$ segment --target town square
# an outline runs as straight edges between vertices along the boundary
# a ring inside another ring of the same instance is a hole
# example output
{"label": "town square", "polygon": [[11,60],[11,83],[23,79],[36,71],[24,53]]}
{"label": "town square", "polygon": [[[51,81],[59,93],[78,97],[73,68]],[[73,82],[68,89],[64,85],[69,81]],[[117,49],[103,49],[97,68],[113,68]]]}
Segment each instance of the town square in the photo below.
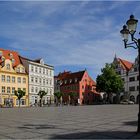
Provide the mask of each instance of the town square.
{"label": "town square", "polygon": [[31,1],[2,1],[0,3],[0,139],[140,139],[140,80],[139,76],[140,70],[140,18],[139,14],[140,10],[140,1],[98,1],[94,0],[88,1],[80,0],[82,1],[58,1]]}
{"label": "town square", "polygon": [[54,106],[47,107],[19,108],[8,108],[4,109],[4,108],[0,109],[0,139],[139,139],[140,135],[136,135],[137,123],[137,118],[136,118],[138,110],[138,105],[92,105],[90,106],[62,106],[58,107]]}

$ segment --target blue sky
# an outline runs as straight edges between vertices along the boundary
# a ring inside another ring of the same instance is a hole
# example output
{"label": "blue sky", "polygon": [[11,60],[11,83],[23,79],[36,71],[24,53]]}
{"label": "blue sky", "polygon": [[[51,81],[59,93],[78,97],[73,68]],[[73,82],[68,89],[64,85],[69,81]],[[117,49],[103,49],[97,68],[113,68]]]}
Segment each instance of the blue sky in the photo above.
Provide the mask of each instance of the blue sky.
{"label": "blue sky", "polygon": [[[47,64],[55,66],[55,75],[65,70],[72,71],[78,71],[83,70],[86,68],[93,79],[95,80],[100,71],[104,64],[108,62],[112,62],[115,55],[115,53],[118,57],[129,60],[133,62],[137,54],[137,50],[131,49],[124,49],[122,39],[120,35],[120,31],[125,23],[129,18],[130,14],[134,14],[137,19],[140,19],[140,2],[122,1],[55,1],[48,1],[40,2],[40,1],[4,2],[0,1],[0,47],[6,49],[18,51],[21,55],[29,58],[34,59],[42,57]],[[140,32],[140,27],[138,24],[138,29]],[[138,33],[136,33],[137,38],[138,37]]]}

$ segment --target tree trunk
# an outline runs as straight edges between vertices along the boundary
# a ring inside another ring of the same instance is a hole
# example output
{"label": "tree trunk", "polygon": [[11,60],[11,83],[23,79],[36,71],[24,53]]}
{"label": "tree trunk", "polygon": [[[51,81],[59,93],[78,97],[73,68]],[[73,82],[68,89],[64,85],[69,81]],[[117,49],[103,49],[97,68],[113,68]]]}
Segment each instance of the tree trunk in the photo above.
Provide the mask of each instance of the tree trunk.
{"label": "tree trunk", "polygon": [[19,109],[20,107],[20,98],[19,100]]}

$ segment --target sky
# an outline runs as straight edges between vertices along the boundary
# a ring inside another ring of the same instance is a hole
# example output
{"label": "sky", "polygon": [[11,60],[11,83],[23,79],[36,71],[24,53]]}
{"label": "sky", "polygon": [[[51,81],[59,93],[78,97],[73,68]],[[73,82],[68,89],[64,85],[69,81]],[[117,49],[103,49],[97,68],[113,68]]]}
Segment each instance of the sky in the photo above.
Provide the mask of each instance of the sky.
{"label": "sky", "polygon": [[[135,58],[137,55],[137,50],[133,49],[134,48],[125,49],[123,43],[120,33],[121,28],[126,22],[129,18],[131,14],[135,15],[135,18],[139,20],[140,18],[140,1],[72,1],[60,1],[5,1],[0,1],[0,48],[13,50],[18,51],[20,55],[31,59],[43,58],[46,64],[54,66],[55,71],[55,75],[60,72],[67,71],[75,72],[76,71],[87,70],[92,78],[96,80],[97,75],[101,73],[101,68],[103,68],[106,63],[111,63],[115,55],[120,58],[128,60],[134,62]],[[140,27],[138,24],[137,30],[139,31],[135,33],[135,37],[139,37],[138,32],[140,31]]]}

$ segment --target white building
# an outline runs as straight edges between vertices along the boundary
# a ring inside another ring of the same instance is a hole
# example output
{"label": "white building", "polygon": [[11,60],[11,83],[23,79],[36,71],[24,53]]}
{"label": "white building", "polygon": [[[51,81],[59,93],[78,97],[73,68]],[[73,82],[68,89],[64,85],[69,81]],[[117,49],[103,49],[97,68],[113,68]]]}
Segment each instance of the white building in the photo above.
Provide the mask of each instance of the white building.
{"label": "white building", "polygon": [[117,73],[121,75],[122,79],[124,82],[124,95],[127,96],[128,96],[128,98],[136,103],[138,103],[139,85],[139,78],[138,65],[139,65],[138,61],[138,57],[136,58],[134,63],[124,60],[120,58],[117,58],[116,55],[113,62],[115,65],[115,66]]}
{"label": "white building", "polygon": [[32,60],[25,58],[21,57],[21,59],[29,75],[29,104],[32,105],[33,105],[39,102],[39,96],[37,95],[40,90],[44,90],[44,91],[48,92],[46,96],[44,97],[43,98],[43,102],[44,104],[51,103],[54,101],[54,67],[46,64],[45,65],[43,59],[33,60]]}

